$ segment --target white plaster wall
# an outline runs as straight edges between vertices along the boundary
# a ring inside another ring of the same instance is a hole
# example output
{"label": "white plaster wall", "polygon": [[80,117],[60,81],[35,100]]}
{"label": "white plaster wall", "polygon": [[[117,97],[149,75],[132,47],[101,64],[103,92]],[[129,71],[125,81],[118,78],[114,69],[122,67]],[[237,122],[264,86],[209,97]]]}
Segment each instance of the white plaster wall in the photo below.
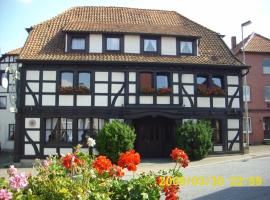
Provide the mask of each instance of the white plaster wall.
{"label": "white plaster wall", "polygon": [[73,152],[72,148],[60,148],[60,154],[64,155],[68,153],[72,153]]}
{"label": "white plaster wall", "polygon": [[[237,88],[238,87],[228,87],[228,95],[234,95],[235,91],[236,93]],[[239,92],[237,94],[239,97]]]}
{"label": "white plaster wall", "polygon": [[129,84],[129,93],[136,93],[136,85],[134,84]]}
{"label": "white plaster wall", "polygon": [[[111,92],[114,93],[118,93],[122,87],[124,85],[122,84],[112,84],[111,87]],[[124,90],[121,92],[124,93]]]}
{"label": "white plaster wall", "polygon": [[139,99],[140,104],[153,104],[153,97],[151,96],[140,96]]}
{"label": "white plaster wall", "polygon": [[162,37],[161,40],[161,54],[164,55],[176,55],[176,38],[174,37]]}
{"label": "white plaster wall", "polygon": [[26,73],[26,80],[39,80],[39,75],[40,71],[34,70],[27,70]]}
{"label": "white plaster wall", "polygon": [[214,152],[219,152],[223,151],[223,147],[221,146],[214,146]]}
{"label": "white plaster wall", "polygon": [[45,106],[55,106],[55,95],[42,95],[42,105]]}
{"label": "white plaster wall", "polygon": [[56,148],[44,148],[44,155],[56,155],[57,153],[57,152]]}
{"label": "white plaster wall", "polygon": [[[33,131],[27,130],[27,132],[30,138],[35,142],[39,142],[40,140],[40,132],[38,131]],[[25,141],[28,142],[28,140],[25,135]]]}
{"label": "white plaster wall", "polygon": [[43,71],[43,80],[54,81],[56,81],[56,71]]}
{"label": "white plaster wall", "polygon": [[170,97],[164,96],[157,96],[157,104],[170,104]]}
{"label": "white plaster wall", "polygon": [[[186,91],[187,93],[193,95],[194,93],[194,86],[192,85],[184,85],[183,87]],[[184,95],[184,90],[183,93]]]}
{"label": "white plaster wall", "polygon": [[194,83],[194,75],[192,74],[182,74],[182,83]]}
{"label": "white plaster wall", "polygon": [[136,72],[129,72],[129,81],[131,81],[135,82],[136,80]]}
{"label": "white plaster wall", "polygon": [[173,73],[173,81],[174,83],[178,83],[179,82],[179,78],[178,73]]}
{"label": "white plaster wall", "polygon": [[198,97],[197,100],[197,107],[210,107],[210,97]]}
{"label": "white plaster wall", "polygon": [[40,118],[25,118],[25,127],[26,129],[30,128],[35,129],[39,129],[40,127]]}
{"label": "white plaster wall", "polygon": [[238,76],[227,76],[227,84],[230,85],[239,85],[239,80]]}
{"label": "white plaster wall", "polygon": [[239,98],[234,98],[233,102],[232,103],[232,108],[240,108],[240,103]]}
{"label": "white plaster wall", "polygon": [[[28,94],[30,95],[25,95],[25,105],[28,106],[34,106],[35,105],[34,98],[33,99],[32,95]],[[39,102],[39,96],[37,95],[35,95],[38,102]]]}
{"label": "white plaster wall", "polygon": [[[28,84],[29,88],[33,91],[31,92],[39,92],[39,83],[28,82]],[[27,88],[25,87],[26,88],[26,92],[29,92]]]}
{"label": "white plaster wall", "polygon": [[112,72],[112,81],[123,82],[124,82],[124,72]]}
{"label": "white plaster wall", "polygon": [[218,108],[225,108],[226,107],[225,102],[225,98],[223,97],[214,97],[213,100],[213,107]]}
{"label": "white plaster wall", "polygon": [[95,81],[108,81],[108,72],[95,72]]}
{"label": "white plaster wall", "polygon": [[73,106],[74,104],[74,100],[73,95],[59,95],[59,106]]}
{"label": "white plaster wall", "polygon": [[43,83],[42,90],[44,92],[48,92],[55,93],[56,91],[56,83]]}
{"label": "white plaster wall", "polygon": [[228,125],[228,129],[239,129],[239,119],[228,119],[227,123]]}
{"label": "white plaster wall", "polygon": [[102,95],[95,95],[95,106],[108,106],[108,96]]}
{"label": "white plaster wall", "polygon": [[[238,131],[228,131],[228,140],[233,140],[237,134]],[[239,141],[239,136],[237,138]]]}
{"label": "white plaster wall", "polygon": [[[234,143],[232,149],[232,151],[239,151],[240,149],[240,144],[238,143]],[[229,147],[231,143],[228,143],[228,149]]]}
{"label": "white plaster wall", "polygon": [[[116,100],[115,105],[116,107],[120,107],[124,105],[124,96],[118,96]],[[112,102],[114,98],[114,96],[112,96],[111,101]]]}
{"label": "white plaster wall", "polygon": [[178,96],[174,96],[173,99],[173,104],[179,104],[179,97]]}
{"label": "white plaster wall", "polygon": [[[183,97],[183,106],[186,107],[191,107],[190,101],[189,101],[188,97]],[[191,97],[193,104],[194,102],[194,97]]]}
{"label": "white plaster wall", "polygon": [[102,53],[102,34],[90,34],[89,41],[89,52],[92,53]]}
{"label": "white plaster wall", "polygon": [[[25,144],[24,153],[24,155],[35,155],[35,152],[33,146],[30,144]],[[38,151],[40,149],[40,145],[38,143],[37,145]]]}
{"label": "white plaster wall", "polygon": [[174,94],[178,94],[179,92],[179,86],[177,85],[173,85],[173,92]]}
{"label": "white plaster wall", "polygon": [[124,52],[127,53],[132,53],[139,54],[140,52],[140,36],[136,35],[125,35],[124,38]]}
{"label": "white plaster wall", "polygon": [[77,95],[77,106],[91,106],[91,95]]}
{"label": "white plaster wall", "polygon": [[7,94],[1,94],[1,96],[7,96],[7,105],[6,109],[1,109],[0,112],[0,138],[1,146],[2,150],[6,150],[9,151],[14,149],[14,141],[8,139],[9,124],[15,124],[15,114],[10,112],[9,109],[11,105],[10,106],[9,98]]}
{"label": "white plaster wall", "polygon": [[95,86],[95,93],[108,93],[108,84],[106,83],[96,83]]}
{"label": "white plaster wall", "polygon": [[129,96],[129,104],[136,104],[136,96]]}

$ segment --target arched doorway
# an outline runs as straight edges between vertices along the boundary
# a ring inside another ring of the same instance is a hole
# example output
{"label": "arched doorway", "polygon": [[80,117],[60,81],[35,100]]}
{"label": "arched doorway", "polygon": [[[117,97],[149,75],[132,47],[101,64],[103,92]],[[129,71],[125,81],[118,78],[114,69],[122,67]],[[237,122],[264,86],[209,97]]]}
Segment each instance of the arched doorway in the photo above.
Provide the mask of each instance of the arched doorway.
{"label": "arched doorway", "polygon": [[145,117],[143,118],[137,119],[133,121],[134,126],[136,131],[137,137],[136,136],[135,148],[144,158],[149,157],[168,157],[172,148],[175,146],[175,135],[176,125],[175,120],[163,117]]}

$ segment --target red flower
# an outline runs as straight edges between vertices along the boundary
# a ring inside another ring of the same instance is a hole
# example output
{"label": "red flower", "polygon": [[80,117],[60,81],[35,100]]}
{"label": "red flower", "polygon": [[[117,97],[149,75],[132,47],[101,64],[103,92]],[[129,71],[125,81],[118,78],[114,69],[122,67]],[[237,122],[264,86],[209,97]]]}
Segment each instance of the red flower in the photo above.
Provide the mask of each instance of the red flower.
{"label": "red flower", "polygon": [[62,158],[62,162],[63,166],[67,169],[70,169],[71,167],[79,165],[81,162],[76,156],[76,155],[68,153],[67,155]]}
{"label": "red flower", "polygon": [[179,162],[180,165],[185,168],[186,167],[188,166],[189,160],[187,155],[183,150],[176,148],[174,149],[173,149],[170,155],[173,160],[177,162]]}
{"label": "red flower", "polygon": [[120,166],[114,165],[110,168],[109,175],[112,177],[120,177],[124,176],[124,174],[123,170]]}
{"label": "red flower", "polygon": [[118,165],[123,168],[127,168],[130,171],[136,171],[137,169],[136,164],[137,166],[140,162],[140,156],[139,154],[134,151],[136,150],[131,150],[124,153],[121,153],[118,161]]}
{"label": "red flower", "polygon": [[156,179],[157,186],[158,184],[160,186],[162,181],[162,177],[161,176],[157,176]]}
{"label": "red flower", "polygon": [[172,185],[168,186],[165,186],[163,190],[165,193],[165,200],[177,200],[179,199],[177,195],[177,194],[179,190],[180,189],[178,185]]}
{"label": "red flower", "polygon": [[93,167],[97,170],[99,174],[102,174],[107,171],[108,173],[110,169],[111,169],[112,165],[112,164],[110,160],[105,157],[107,156],[98,156],[93,163]]}

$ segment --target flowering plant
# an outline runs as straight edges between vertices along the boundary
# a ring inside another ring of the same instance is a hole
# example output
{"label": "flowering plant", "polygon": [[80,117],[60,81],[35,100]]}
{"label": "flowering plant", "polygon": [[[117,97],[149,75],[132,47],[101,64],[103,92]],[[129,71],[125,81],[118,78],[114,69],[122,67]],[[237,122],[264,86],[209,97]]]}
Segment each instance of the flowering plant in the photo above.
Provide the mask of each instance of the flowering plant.
{"label": "flowering plant", "polygon": [[66,200],[77,199],[88,200],[128,199],[132,200],[143,199],[159,199],[161,195],[165,195],[165,200],[178,200],[179,185],[161,185],[160,176],[180,176],[179,168],[188,166],[188,156],[181,149],[174,149],[171,154],[171,157],[179,167],[172,170],[155,173],[153,172],[147,173],[143,173],[129,180],[120,178],[125,175],[124,170],[135,172],[140,162],[140,155],[135,150],[131,150],[121,153],[118,160],[118,165],[112,164],[111,160],[101,154],[97,157],[91,156],[80,152],[80,146],[77,146],[73,153],[69,153],[60,157],[58,156],[51,156],[42,161],[36,160],[35,168],[38,172],[36,176],[25,175],[24,173],[18,174],[16,168],[12,165],[7,171],[10,177],[8,182],[0,179],[0,200],[21,199],[57,200],[61,199]]}
{"label": "flowering plant", "polygon": [[214,95],[219,96],[224,96],[225,94],[225,90],[220,87],[216,86],[209,87],[206,85],[202,84],[197,86],[197,91],[199,95],[208,96]]}
{"label": "flowering plant", "polygon": [[165,88],[160,88],[157,90],[157,94],[159,95],[163,95],[172,93],[172,89],[168,87],[163,87]]}

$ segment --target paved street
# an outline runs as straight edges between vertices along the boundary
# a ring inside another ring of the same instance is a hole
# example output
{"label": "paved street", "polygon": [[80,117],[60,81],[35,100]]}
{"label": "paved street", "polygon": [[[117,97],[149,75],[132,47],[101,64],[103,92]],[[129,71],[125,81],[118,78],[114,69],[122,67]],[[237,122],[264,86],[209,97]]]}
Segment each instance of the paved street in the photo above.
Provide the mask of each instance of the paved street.
{"label": "paved street", "polygon": [[[195,186],[190,180],[189,186],[183,186],[181,194],[181,200],[188,200],[192,199],[201,200],[214,200],[218,199],[227,200],[235,200],[233,199],[242,200],[270,200],[270,157],[265,157],[263,158],[249,159],[245,161],[232,161],[225,163],[215,164],[211,165],[199,166],[190,167],[183,170],[184,176],[186,177],[185,180],[190,179],[202,176],[205,182],[201,184],[205,185],[208,178],[208,186]],[[251,186],[253,177],[257,176],[261,177],[263,181],[260,186]],[[223,186],[215,186],[214,180],[211,176],[223,178],[225,182]],[[243,186],[238,187],[234,187],[230,186],[234,183],[238,185],[239,181],[243,183]],[[239,177],[243,178],[242,182]]]}

